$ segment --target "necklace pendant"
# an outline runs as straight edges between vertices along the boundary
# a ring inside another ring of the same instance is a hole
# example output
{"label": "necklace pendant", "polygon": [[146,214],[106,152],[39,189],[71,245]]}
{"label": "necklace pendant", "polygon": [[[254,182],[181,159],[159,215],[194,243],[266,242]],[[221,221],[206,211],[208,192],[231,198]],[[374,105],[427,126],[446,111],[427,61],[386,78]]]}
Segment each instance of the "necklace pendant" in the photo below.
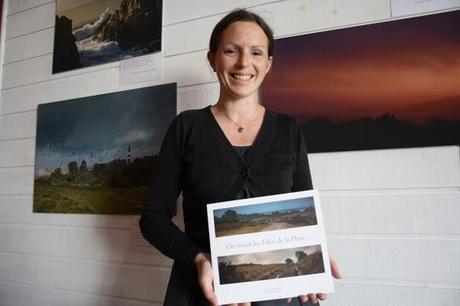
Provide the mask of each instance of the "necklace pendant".
{"label": "necklace pendant", "polygon": [[244,130],[244,128],[242,127],[238,127],[237,131],[240,133],[242,133]]}

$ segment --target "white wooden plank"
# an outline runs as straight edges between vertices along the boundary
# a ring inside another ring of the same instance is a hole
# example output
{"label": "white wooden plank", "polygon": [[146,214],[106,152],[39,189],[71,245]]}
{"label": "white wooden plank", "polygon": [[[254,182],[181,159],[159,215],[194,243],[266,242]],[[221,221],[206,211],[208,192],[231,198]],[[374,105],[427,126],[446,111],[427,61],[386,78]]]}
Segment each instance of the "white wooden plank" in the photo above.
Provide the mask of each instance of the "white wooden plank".
{"label": "white wooden plank", "polygon": [[48,54],[53,53],[54,35],[54,28],[49,28],[44,30],[36,32],[8,40],[5,41],[5,47],[4,64],[6,64],[17,61],[25,60],[30,58]]}
{"label": "white wooden plank", "polygon": [[52,64],[52,54],[42,56],[22,61],[9,64],[3,66],[3,71],[2,88],[8,88],[16,86],[23,86],[32,83],[41,82],[47,80],[51,78]]}
{"label": "white wooden plank", "polygon": [[202,18],[206,16],[224,13],[232,10],[236,8],[246,8],[277,1],[271,0],[244,0],[226,1],[204,0],[191,0],[187,1],[177,0],[169,0],[163,2],[163,23],[166,27],[171,24],[176,23],[183,22],[188,20]]}
{"label": "white wooden plank", "polygon": [[36,111],[27,111],[29,112],[18,113],[0,116],[0,140],[10,140],[18,138],[22,138],[35,137],[36,123]]}
{"label": "white wooden plank", "polygon": [[[204,15],[203,13],[204,5],[204,0],[191,0],[187,1],[175,0],[170,0],[168,1],[163,1],[163,24],[164,30],[168,24],[180,22],[185,20],[198,18]],[[164,34],[164,40],[169,39]]]}
{"label": "white wooden plank", "polygon": [[114,71],[110,70],[104,70],[91,74],[84,74],[72,77],[68,77],[52,80],[50,82],[35,84],[2,91],[3,101],[3,105],[2,109],[3,113],[10,113],[36,109],[38,104],[70,99],[91,95],[105,93],[103,88],[95,92],[95,88],[101,84],[93,82],[94,78],[100,79],[105,77],[106,80],[112,80]]}
{"label": "white wooden plank", "polygon": [[416,306],[427,305],[448,306],[457,305],[460,300],[460,290],[454,289],[430,288],[429,283],[425,286],[416,287],[406,286],[374,284],[348,283],[339,282],[335,284],[335,293],[328,295],[328,299],[320,304],[326,306],[370,306],[388,306],[393,305]]}
{"label": "white wooden plank", "polygon": [[388,0],[384,0],[364,1],[360,0],[342,1],[328,1],[314,0],[312,1],[300,0],[294,1],[280,2],[255,9],[254,11],[260,14],[272,25],[276,37],[290,36],[297,33],[315,32],[326,29],[347,27],[359,24],[371,22],[373,23],[382,20],[391,18],[390,4]]}
{"label": "white wooden plank", "polygon": [[32,194],[33,186],[33,167],[21,167],[19,168],[0,168],[0,195],[23,195]]}
{"label": "white wooden plank", "polygon": [[104,296],[83,294],[66,290],[59,290],[47,288],[0,281],[0,294],[2,306],[27,306],[31,305],[38,306],[120,306],[159,306],[163,303],[138,301],[130,299],[124,299],[113,297],[108,297]]}
{"label": "white wooden plank", "polygon": [[0,141],[0,167],[28,166],[34,165],[35,149],[35,139],[19,139],[21,140]]}
{"label": "white wooden plank", "polygon": [[6,39],[10,39],[18,36],[23,35],[40,30],[53,27],[55,22],[55,1],[49,3],[46,5],[42,5],[22,12],[14,15],[7,16],[7,25],[6,23],[7,30]]}
{"label": "white wooden plank", "polygon": [[165,70],[164,71],[164,80],[167,82],[172,82],[177,81],[179,86],[185,86],[213,82],[217,80],[214,73],[210,67],[206,55],[207,51],[202,51],[200,52],[188,53],[180,56],[168,57],[164,59]]}
{"label": "white wooden plank", "polygon": [[[314,32],[325,29],[345,27],[368,22],[386,19],[391,17],[389,5],[388,1],[381,0],[364,2],[360,0],[346,1],[320,1],[283,1],[257,6],[250,10],[262,15],[272,27],[276,37],[281,37],[298,33]],[[215,25],[226,13],[223,13],[172,25],[164,28],[164,52],[166,56],[208,49],[209,40],[210,34]]]}
{"label": "white wooden plank", "polygon": [[[170,267],[173,262],[157,251],[147,254],[136,254],[132,250],[129,229],[117,229],[89,228],[61,227],[18,225],[0,225],[0,252],[56,257],[68,259],[103,262],[123,263]],[[0,209],[0,212],[5,212]]]}
{"label": "white wooden plank", "polygon": [[90,263],[82,261],[63,260],[55,258],[45,258],[24,256],[17,254],[0,253],[0,280],[64,290],[69,290],[82,293],[144,300],[157,302],[163,299],[169,277],[169,269],[144,266],[134,266]]}
{"label": "white wooden plank", "polygon": [[7,225],[5,224],[44,225],[69,227],[96,228],[127,229],[131,227],[133,216],[121,215],[104,215],[82,214],[55,214],[33,213],[33,202],[32,195],[25,196],[0,196],[0,224]]}
{"label": "white wooden plank", "polygon": [[163,28],[163,31],[165,39],[163,44],[165,56],[169,56],[179,54],[191,52],[198,50],[207,50],[211,32],[214,26],[224,15],[214,15],[209,17],[190,21],[190,22],[176,24],[172,26]]}
{"label": "white wooden plank", "polygon": [[308,154],[315,188],[322,190],[347,190],[370,189],[401,188],[411,188],[460,187],[460,155],[458,146],[449,146],[445,147],[433,147],[402,149],[373,150],[329,153],[320,153]]}
{"label": "white wooden plank", "polygon": [[[210,68],[206,58],[206,52],[199,52],[164,58],[164,75],[162,80],[128,86],[120,87],[118,83],[119,75],[119,67],[111,63],[111,68],[102,69],[105,65],[78,70],[64,74],[52,75],[48,72],[51,68],[52,54],[16,63],[5,65],[4,87],[11,88],[2,91],[3,99],[2,113],[7,113],[35,109],[38,104],[43,103],[128,89],[135,87],[177,82],[179,86],[183,86],[216,81],[215,75]],[[41,83],[29,85],[31,79]],[[40,70],[38,67],[48,67]],[[21,86],[17,88],[11,87]]]}
{"label": "white wooden plank", "polygon": [[[224,2],[208,1],[201,10],[212,15],[205,18],[201,18],[164,27],[164,52],[166,56],[207,49],[212,28],[228,11],[235,7],[247,7],[261,1],[239,1],[241,5],[231,2]],[[331,18],[323,22],[319,22],[311,16],[318,16],[316,8],[329,11],[338,10],[328,6],[324,8],[323,5],[312,6],[310,10],[306,10],[304,1],[289,1],[291,2],[272,3],[255,7],[254,11],[259,10],[263,14],[276,21],[279,14],[279,30],[275,29],[279,37],[293,32],[298,33],[337,26],[338,18],[333,14],[325,14]],[[52,53],[54,32],[54,28],[47,29],[6,41],[5,63],[21,60],[36,56]],[[345,26],[356,22],[355,16],[365,7],[366,11],[371,13],[366,20],[375,16],[382,13],[382,2],[378,3],[371,2],[369,6],[363,5],[358,9],[354,6],[344,5],[342,9],[353,18]],[[177,3],[172,3],[172,6],[193,6],[193,1]],[[286,16],[290,16],[290,19],[297,22],[284,23]],[[294,29],[286,28],[286,24],[295,27]],[[295,14],[300,14],[295,19],[291,18]],[[191,10],[182,10],[187,14]],[[212,14],[219,11],[218,15]],[[167,1],[164,6],[169,5]],[[177,13],[177,9],[172,13]],[[383,19],[380,15],[378,19]],[[311,23],[317,21],[317,24]]]}
{"label": "white wooden plank", "polygon": [[329,251],[339,264],[344,275],[344,281],[348,278],[356,279],[395,280],[452,283],[460,286],[460,240],[418,240],[396,239],[329,239],[328,243]]}
{"label": "white wooden plank", "polygon": [[321,204],[326,230],[328,234],[338,233],[343,234],[349,233],[372,234],[416,234],[423,238],[423,234],[460,235],[460,223],[457,219],[460,215],[460,191],[445,192],[441,191],[424,192],[415,190],[402,193],[393,191],[387,192],[376,192],[368,194],[358,192],[333,195],[326,193],[320,193]]}
{"label": "white wooden plank", "polygon": [[8,3],[8,15],[15,14],[20,12],[26,10],[52,2],[53,1],[47,0],[9,0]]}
{"label": "white wooden plank", "polygon": [[212,83],[194,86],[184,87],[178,89],[178,113],[186,110],[193,109],[197,109],[205,107],[211,104],[215,104],[217,102],[219,95],[219,84],[216,82]]}

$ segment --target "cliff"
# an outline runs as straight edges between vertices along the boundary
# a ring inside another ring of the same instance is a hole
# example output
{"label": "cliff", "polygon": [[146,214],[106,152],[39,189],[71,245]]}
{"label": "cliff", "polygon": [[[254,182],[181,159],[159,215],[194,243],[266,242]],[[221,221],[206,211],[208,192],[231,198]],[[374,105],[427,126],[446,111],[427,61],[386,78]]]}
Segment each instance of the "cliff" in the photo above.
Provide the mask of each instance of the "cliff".
{"label": "cliff", "polygon": [[109,18],[103,23],[99,27],[96,31],[94,38],[99,41],[114,41],[118,42],[120,48],[125,50],[134,47],[139,47],[145,49],[144,51],[150,52],[160,50],[161,48],[162,2],[158,0],[123,0],[120,5],[120,8],[112,12]]}

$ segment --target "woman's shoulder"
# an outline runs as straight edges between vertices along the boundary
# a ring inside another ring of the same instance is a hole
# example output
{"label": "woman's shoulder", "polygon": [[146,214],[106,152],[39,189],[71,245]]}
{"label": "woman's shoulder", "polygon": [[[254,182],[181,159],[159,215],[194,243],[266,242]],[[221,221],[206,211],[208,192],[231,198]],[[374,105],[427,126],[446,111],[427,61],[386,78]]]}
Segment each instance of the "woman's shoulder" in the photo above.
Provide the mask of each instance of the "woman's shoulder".
{"label": "woman's shoulder", "polygon": [[275,111],[271,110],[267,108],[267,110],[270,116],[274,118],[275,118],[279,125],[291,128],[296,128],[298,125],[298,123],[295,117],[289,114]]}
{"label": "woman's shoulder", "polygon": [[210,110],[209,111],[210,106],[206,106],[206,107],[199,109],[193,109],[185,110],[178,114],[176,118],[177,120],[181,121],[186,124],[189,124],[194,122],[198,120],[203,120],[208,117]]}

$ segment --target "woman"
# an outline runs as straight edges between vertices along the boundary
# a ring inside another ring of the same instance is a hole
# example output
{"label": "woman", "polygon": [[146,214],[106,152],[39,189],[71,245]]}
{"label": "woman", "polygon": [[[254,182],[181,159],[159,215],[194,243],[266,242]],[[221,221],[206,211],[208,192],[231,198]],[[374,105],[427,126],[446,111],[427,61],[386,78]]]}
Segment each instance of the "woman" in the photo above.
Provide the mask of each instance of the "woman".
{"label": "woman", "polygon": [[[216,26],[211,35],[208,59],[220,82],[220,94],[217,103],[200,110],[187,111],[178,115],[171,125],[162,144],[157,171],[153,182],[148,204],[143,211],[140,224],[144,237],[163,253],[175,260],[165,300],[165,305],[216,305],[217,301],[212,285],[212,270],[209,255],[209,244],[206,208],[207,203],[311,189],[312,185],[305,146],[301,130],[293,118],[269,111],[260,103],[258,90],[272,64],[273,42],[273,32],[259,16],[244,10],[236,10],[224,17]],[[257,302],[251,305],[300,305],[308,300],[313,303],[325,298],[325,294],[312,294],[289,300]],[[170,221],[175,211],[177,197],[182,190],[185,234]],[[335,264],[332,263],[333,274],[338,275]]]}

